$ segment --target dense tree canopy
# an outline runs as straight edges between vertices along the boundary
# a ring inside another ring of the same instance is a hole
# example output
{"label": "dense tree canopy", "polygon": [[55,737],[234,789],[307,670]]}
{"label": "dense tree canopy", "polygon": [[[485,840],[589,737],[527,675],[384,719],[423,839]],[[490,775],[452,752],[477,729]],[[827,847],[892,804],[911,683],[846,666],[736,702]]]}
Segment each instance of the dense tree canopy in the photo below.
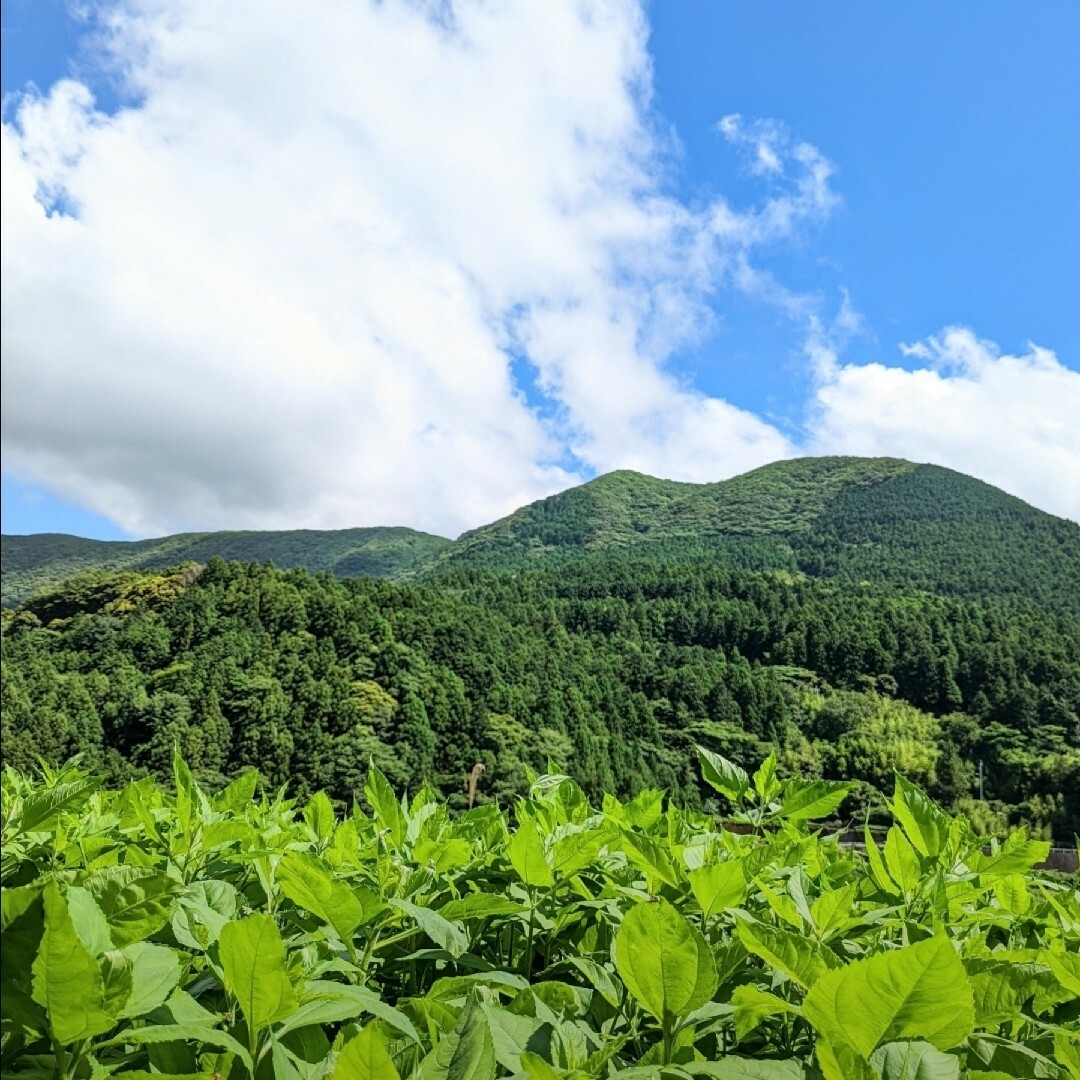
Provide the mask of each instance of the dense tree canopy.
{"label": "dense tree canopy", "polygon": [[[504,801],[523,788],[527,768],[543,768],[550,758],[594,795],[660,786],[690,805],[711,808],[710,794],[700,787],[690,747],[695,741],[754,768],[775,745],[788,772],[865,781],[882,788],[896,768],[984,828],[1022,819],[1064,840],[1080,829],[1080,620],[1009,601],[952,599],[873,586],[822,583],[783,572],[754,572],[611,558],[528,572],[455,571],[428,585],[405,585],[221,561],[164,573],[99,574],[77,580],[5,614],[3,641],[3,757],[20,768],[81,753],[116,776],[167,773],[174,744],[207,782],[217,783],[254,764],[273,784],[288,781],[300,795],[322,788],[346,804],[360,787],[369,760],[410,791],[426,779],[464,806],[466,776],[478,761],[486,766],[477,797]],[[984,761],[986,803],[976,803],[976,766]]]}

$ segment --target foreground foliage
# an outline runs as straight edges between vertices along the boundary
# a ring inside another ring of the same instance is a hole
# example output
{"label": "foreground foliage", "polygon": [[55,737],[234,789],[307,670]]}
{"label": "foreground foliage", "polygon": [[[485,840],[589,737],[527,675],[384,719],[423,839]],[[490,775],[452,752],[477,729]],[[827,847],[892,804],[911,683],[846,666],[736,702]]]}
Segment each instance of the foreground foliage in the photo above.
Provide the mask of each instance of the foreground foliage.
{"label": "foreground foliage", "polygon": [[96,1078],[166,1076],[356,1080],[490,1080],[494,1077],[653,1080],[702,1076],[736,1080],[976,1080],[1080,1076],[1080,904],[1074,882],[1032,871],[1049,846],[1019,831],[985,850],[964,820],[948,817],[918,787],[898,777],[890,807],[895,820],[882,850],[868,837],[867,859],[810,829],[812,821],[833,815],[852,785],[824,780],[780,780],[772,755],[752,777],[719,755],[698,750],[703,777],[750,832],[739,836],[646,790],[626,804],[606,795],[598,807],[565,775],[541,775],[515,809],[515,825],[492,803],[454,816],[429,787],[401,801],[375,766],[365,778],[365,803],[342,820],[322,792],[303,805],[258,792],[254,771],[209,796],[176,755],[173,795],[147,778],[110,792],[72,766],[35,780],[7,769],[3,789],[3,1074]]}

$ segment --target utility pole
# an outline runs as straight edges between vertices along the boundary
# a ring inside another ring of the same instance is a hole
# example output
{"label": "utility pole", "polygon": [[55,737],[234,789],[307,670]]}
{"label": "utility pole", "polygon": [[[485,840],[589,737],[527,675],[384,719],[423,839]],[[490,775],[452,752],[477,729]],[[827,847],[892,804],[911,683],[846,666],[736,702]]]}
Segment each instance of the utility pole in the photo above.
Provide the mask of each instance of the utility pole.
{"label": "utility pole", "polygon": [[980,758],[979,763],[978,777],[979,783],[979,800],[984,802],[984,762]]}

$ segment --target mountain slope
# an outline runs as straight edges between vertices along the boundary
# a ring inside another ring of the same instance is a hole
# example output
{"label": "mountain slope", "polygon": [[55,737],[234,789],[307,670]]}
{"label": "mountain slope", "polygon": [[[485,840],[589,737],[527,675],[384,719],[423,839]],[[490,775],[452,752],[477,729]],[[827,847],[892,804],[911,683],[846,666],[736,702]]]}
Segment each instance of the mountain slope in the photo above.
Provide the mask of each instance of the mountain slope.
{"label": "mountain slope", "polygon": [[663,481],[631,472],[613,473],[524,508],[491,525],[467,533],[438,557],[440,567],[520,568],[614,555],[672,562],[707,561],[731,568],[784,570],[851,583],[865,581],[956,596],[999,596],[1031,600],[1051,610],[1080,612],[1080,525],[1045,513],[985,483],[947,469],[898,460],[833,457],[780,461],[721,483],[697,485]]}
{"label": "mountain slope", "polygon": [[75,575],[93,570],[156,569],[192,562],[204,563],[216,556],[229,560],[251,562],[271,561],[280,568],[303,567],[314,572],[329,571],[340,577],[398,577],[429,561],[452,541],[401,527],[373,527],[331,531],[297,530],[274,532],[220,532],[181,534],[143,541],[95,541],[56,533],[2,537],[2,578],[3,606],[7,607]]}
{"label": "mountain slope", "polygon": [[113,543],[50,535],[3,538],[3,602],[7,607],[76,573],[92,569],[159,568],[213,557],[330,571],[342,578],[433,579],[460,569],[526,569],[594,559],[629,558],[670,563],[710,563],[729,569],[778,570],[846,583],[867,582],[960,597],[1003,597],[1034,602],[1047,610],[1080,614],[1080,525],[1049,515],[987,484],[948,469],[887,458],[824,457],[780,461],[717,484],[669,482],[629,471],[615,472],[524,507],[505,518],[450,540],[401,528],[352,529],[337,532],[221,533],[188,534],[132,543]]}

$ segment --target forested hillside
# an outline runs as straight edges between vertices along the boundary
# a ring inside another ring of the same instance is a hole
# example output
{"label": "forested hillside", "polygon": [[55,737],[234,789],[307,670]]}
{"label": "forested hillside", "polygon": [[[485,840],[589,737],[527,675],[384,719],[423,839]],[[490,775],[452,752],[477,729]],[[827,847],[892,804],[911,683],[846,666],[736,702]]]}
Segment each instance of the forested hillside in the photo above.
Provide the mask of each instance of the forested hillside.
{"label": "forested hillside", "polygon": [[95,570],[154,569],[173,567],[188,562],[204,563],[216,556],[227,560],[265,562],[270,561],[283,568],[302,566],[313,572],[328,570],[340,577],[396,577],[426,562],[451,543],[444,538],[401,527],[376,527],[330,531],[302,530],[253,532],[249,531],[182,534],[144,541],[99,541],[61,534],[5,535],[2,539],[2,572],[3,606],[7,607],[82,573]]}
{"label": "forested hillside", "polygon": [[[461,569],[427,586],[356,580],[215,561],[165,574],[127,572],[82,580],[3,614],[3,760],[26,769],[40,754],[55,762],[77,752],[115,778],[168,771],[174,744],[211,785],[255,765],[273,785],[288,780],[299,796],[322,787],[346,805],[360,789],[369,759],[409,791],[426,779],[463,806],[466,774],[482,762],[478,799],[506,801],[525,787],[526,767],[543,768],[549,757],[593,794],[663,787],[690,806],[713,807],[692,763],[694,742],[755,768],[776,745],[785,774],[861,780],[886,789],[896,768],[986,829],[1021,819],[1065,841],[1080,829],[1080,619],[1012,601],[975,601],[706,566],[607,559],[510,574]],[[847,805],[854,815],[879,807],[865,787]],[[985,763],[987,802],[974,800],[979,760]]]}
{"label": "forested hillside", "polygon": [[944,468],[896,460],[831,457],[780,461],[722,483],[697,485],[658,480],[632,472],[617,472],[523,508],[506,518],[465,535],[438,555],[437,564],[505,568],[556,564],[623,553],[661,562],[702,562],[734,569],[781,569],[851,583],[866,581],[969,598],[996,596],[1032,600],[1049,609],[1080,614],[1080,525],[1042,512],[982,482]]}
{"label": "forested hillside", "polygon": [[506,518],[450,540],[402,528],[188,534],[138,542],[105,542],[53,535],[2,538],[4,606],[12,606],[81,572],[97,569],[154,569],[220,558],[330,571],[340,578],[368,576],[399,580],[431,580],[459,567],[512,570],[626,556],[663,563],[698,563],[733,569],[778,570],[855,584],[863,581],[968,598],[1006,597],[1035,602],[1046,609],[1080,615],[1080,525],[1042,512],[982,482],[942,468],[897,460],[831,457],[781,461],[715,485],[675,483],[622,470],[522,508]]}

